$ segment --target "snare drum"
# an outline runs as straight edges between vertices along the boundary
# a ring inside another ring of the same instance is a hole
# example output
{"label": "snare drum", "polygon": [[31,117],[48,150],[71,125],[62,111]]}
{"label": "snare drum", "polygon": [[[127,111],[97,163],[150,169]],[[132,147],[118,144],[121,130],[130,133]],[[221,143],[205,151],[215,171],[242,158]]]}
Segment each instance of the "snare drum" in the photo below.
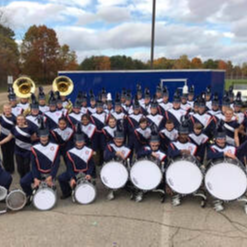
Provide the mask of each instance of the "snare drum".
{"label": "snare drum", "polygon": [[32,201],[35,208],[39,210],[44,211],[52,209],[55,205],[57,201],[57,195],[56,188],[54,187],[50,187],[43,181],[42,181],[38,189],[34,193]]}
{"label": "snare drum", "polygon": [[90,182],[84,179],[80,179],[82,180],[77,180],[77,184],[74,190],[73,195],[74,198],[77,203],[84,205],[92,203],[96,198],[97,193],[96,190],[95,186]]}
{"label": "snare drum", "polygon": [[107,187],[111,189],[119,189],[124,187],[128,180],[129,175],[128,172],[127,168],[121,162],[115,161],[111,161],[107,163],[103,165],[103,166],[100,173],[100,177],[103,184]]}
{"label": "snare drum", "polygon": [[155,162],[146,159],[140,160],[139,160],[134,163],[130,170],[130,179],[136,188],[147,191],[152,190],[158,187],[158,186],[161,182],[163,176],[160,168]]}
{"label": "snare drum", "polygon": [[7,195],[6,200],[6,204],[7,208],[13,211],[17,211],[23,209],[26,204],[27,199],[25,193],[19,189],[14,189],[16,190],[13,190]]}
{"label": "snare drum", "polygon": [[0,187],[0,201],[6,200],[5,199],[7,196],[7,189],[5,187],[1,186]]}
{"label": "snare drum", "polygon": [[166,171],[165,178],[166,176],[166,181],[170,188],[175,192],[179,194],[186,195],[191,194],[197,191],[200,187],[202,183],[203,179],[203,174],[195,157],[193,156],[183,156],[171,161]]}
{"label": "snare drum", "polygon": [[225,201],[232,201],[237,199],[244,195],[247,189],[247,176],[243,166],[240,161],[231,159],[220,159],[214,162],[211,162],[206,171],[205,178],[205,186],[207,190],[214,198],[219,199]]}

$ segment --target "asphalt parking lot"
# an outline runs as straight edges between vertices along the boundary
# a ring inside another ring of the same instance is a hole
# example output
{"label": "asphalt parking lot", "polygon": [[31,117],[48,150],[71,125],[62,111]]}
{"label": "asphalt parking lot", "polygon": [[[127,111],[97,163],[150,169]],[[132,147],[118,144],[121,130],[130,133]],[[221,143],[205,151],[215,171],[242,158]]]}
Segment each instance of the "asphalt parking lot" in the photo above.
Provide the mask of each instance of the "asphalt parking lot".
{"label": "asphalt parking lot", "polygon": [[[200,199],[193,197],[184,198],[182,205],[173,208],[169,197],[164,204],[160,203],[160,196],[156,193],[148,194],[142,202],[138,203],[129,199],[129,195],[125,190],[118,193],[116,199],[112,201],[106,201],[107,191],[99,180],[97,183],[97,198],[94,203],[86,206],[76,204],[69,198],[63,201],[59,199],[55,208],[50,211],[42,212],[37,210],[31,205],[18,212],[10,212],[0,216],[0,236],[1,246],[64,246],[111,247],[120,246],[124,247],[133,246],[151,247],[162,246],[247,246],[247,216],[244,211],[243,207],[243,203],[236,202],[226,205],[226,210],[220,213],[215,212],[209,202],[205,209],[200,207]],[[19,178],[16,173],[11,188],[19,188]],[[4,207],[4,203],[0,203],[0,207]],[[61,193],[58,188],[58,193]]]}

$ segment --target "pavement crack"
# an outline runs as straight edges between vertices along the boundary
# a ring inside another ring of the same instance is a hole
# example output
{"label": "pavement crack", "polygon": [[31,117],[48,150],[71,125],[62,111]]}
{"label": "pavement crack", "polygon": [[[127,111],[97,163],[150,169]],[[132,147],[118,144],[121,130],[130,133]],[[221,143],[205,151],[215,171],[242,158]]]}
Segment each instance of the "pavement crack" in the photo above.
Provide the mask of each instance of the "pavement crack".
{"label": "pavement crack", "polygon": [[171,237],[170,239],[171,247],[174,247],[174,241],[177,234],[179,233],[180,229],[179,227],[178,227],[175,232]]}

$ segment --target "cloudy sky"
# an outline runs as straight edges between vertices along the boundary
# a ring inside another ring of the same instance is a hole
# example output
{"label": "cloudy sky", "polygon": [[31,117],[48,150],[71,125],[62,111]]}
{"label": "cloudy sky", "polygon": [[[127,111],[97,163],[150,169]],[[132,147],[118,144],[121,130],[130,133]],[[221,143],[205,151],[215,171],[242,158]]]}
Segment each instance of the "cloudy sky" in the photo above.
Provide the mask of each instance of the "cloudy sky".
{"label": "cloudy sky", "polygon": [[[17,40],[21,40],[29,26],[34,24],[39,25],[44,24],[56,30],[60,44],[68,44],[78,54],[78,63],[85,57],[93,55],[106,55],[125,54],[146,61],[150,56],[151,23],[152,13],[152,0],[31,0],[27,1],[15,0],[0,0],[0,5],[8,15],[11,28],[15,31]],[[205,60],[209,58],[231,60],[237,65],[247,61],[247,0],[157,0],[156,31],[156,41],[155,54],[156,58],[163,56],[170,58],[178,58],[181,54],[186,54],[191,58],[197,56]]]}

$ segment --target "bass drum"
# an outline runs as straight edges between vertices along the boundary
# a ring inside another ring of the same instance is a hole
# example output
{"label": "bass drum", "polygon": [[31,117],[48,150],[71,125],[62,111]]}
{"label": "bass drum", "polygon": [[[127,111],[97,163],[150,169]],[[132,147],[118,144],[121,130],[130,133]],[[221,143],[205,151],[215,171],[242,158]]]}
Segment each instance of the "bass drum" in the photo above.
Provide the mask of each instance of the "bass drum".
{"label": "bass drum", "polygon": [[32,201],[35,208],[39,210],[44,211],[52,209],[55,205],[57,201],[57,195],[56,188],[54,187],[49,187],[45,182],[41,182],[40,186],[39,187],[34,193]]}
{"label": "bass drum", "polygon": [[13,190],[7,195],[6,200],[6,204],[7,208],[13,211],[17,211],[23,209],[26,204],[27,199],[25,194],[22,190],[16,189],[14,190]]}
{"label": "bass drum", "polygon": [[107,187],[111,189],[119,189],[124,187],[128,180],[129,176],[127,168],[120,162],[115,161],[111,161],[107,163],[103,165],[103,166],[100,173],[100,177],[103,184]]}
{"label": "bass drum", "polygon": [[231,159],[221,159],[210,163],[206,171],[205,178],[204,183],[205,181],[205,186],[207,190],[214,198],[219,199],[225,201],[232,201],[237,199],[244,195],[247,189],[247,176],[244,167],[240,161]]}
{"label": "bass drum", "polygon": [[95,186],[90,182],[85,180],[79,180],[74,190],[73,194],[75,201],[79,203],[80,204],[84,205],[92,203],[96,198],[97,194]]}
{"label": "bass drum", "polygon": [[175,192],[179,194],[186,195],[191,194],[197,191],[200,187],[203,181],[203,174],[195,157],[193,156],[185,156],[181,157],[171,161],[166,171],[165,178],[166,176],[166,181],[170,188]]}
{"label": "bass drum", "polygon": [[147,191],[152,190],[158,187],[162,180],[163,175],[161,170],[159,166],[154,162],[146,159],[142,159],[144,160],[139,160],[134,163],[130,170],[130,179],[134,186],[141,190]]}

